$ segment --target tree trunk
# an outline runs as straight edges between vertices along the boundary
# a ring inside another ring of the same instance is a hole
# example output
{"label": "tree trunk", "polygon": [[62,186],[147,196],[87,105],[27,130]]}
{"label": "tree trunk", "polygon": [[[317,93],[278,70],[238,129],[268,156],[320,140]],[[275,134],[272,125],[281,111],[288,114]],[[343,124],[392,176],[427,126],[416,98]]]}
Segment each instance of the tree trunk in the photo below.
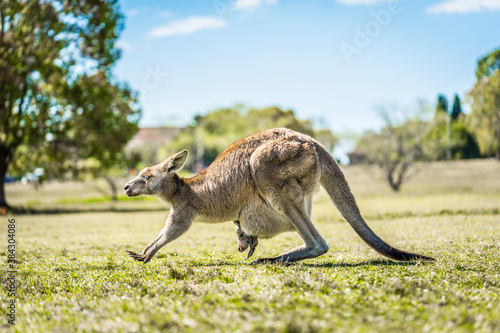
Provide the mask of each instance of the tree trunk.
{"label": "tree trunk", "polygon": [[5,177],[7,173],[8,167],[12,159],[15,150],[12,146],[8,147],[0,146],[0,214],[4,214],[8,208],[10,208],[6,201],[5,190]]}
{"label": "tree trunk", "polygon": [[394,181],[394,169],[389,169],[391,170],[386,170],[386,179],[390,187],[394,192],[398,192],[399,191],[400,183]]}
{"label": "tree trunk", "polygon": [[6,201],[5,192],[5,178],[7,170],[7,168],[6,161],[2,159],[1,161],[0,159],[0,215],[6,213],[7,208],[9,207]]}
{"label": "tree trunk", "polygon": [[400,188],[400,186],[401,184],[393,182],[390,182],[389,184],[391,188],[394,192],[398,192]]}
{"label": "tree trunk", "polygon": [[110,196],[112,201],[115,202],[118,200],[118,190],[116,184],[112,178],[108,176],[106,176],[104,177],[110,187],[111,191],[111,195]]}

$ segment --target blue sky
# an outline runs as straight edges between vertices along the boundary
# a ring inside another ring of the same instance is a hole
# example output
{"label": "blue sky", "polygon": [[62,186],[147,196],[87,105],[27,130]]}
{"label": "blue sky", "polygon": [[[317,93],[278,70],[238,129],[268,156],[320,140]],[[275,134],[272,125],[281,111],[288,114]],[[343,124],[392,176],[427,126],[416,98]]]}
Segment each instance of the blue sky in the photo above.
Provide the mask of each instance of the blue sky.
{"label": "blue sky", "polygon": [[121,10],[126,16],[125,27],[118,44],[123,53],[114,70],[115,75],[141,93],[140,103],[143,109],[142,126],[182,125],[190,122],[194,115],[238,103],[256,107],[274,105],[295,110],[299,117],[308,118],[327,126],[336,133],[355,132],[378,128],[383,124],[376,106],[387,103],[413,106],[420,97],[434,104],[439,93],[444,93],[450,101],[455,93],[463,97],[474,84],[477,59],[500,46],[500,0],[410,0],[394,1],[372,0],[315,0],[309,1],[287,0],[217,0],[195,1],[151,0],[146,1],[120,0]]}

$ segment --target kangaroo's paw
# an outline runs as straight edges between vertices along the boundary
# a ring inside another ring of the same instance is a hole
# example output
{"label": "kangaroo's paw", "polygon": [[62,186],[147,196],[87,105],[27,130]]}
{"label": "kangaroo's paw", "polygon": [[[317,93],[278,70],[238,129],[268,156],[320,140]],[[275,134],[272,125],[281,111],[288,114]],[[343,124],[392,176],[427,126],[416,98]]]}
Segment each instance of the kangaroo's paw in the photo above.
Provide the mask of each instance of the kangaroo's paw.
{"label": "kangaroo's paw", "polygon": [[265,258],[260,258],[253,261],[252,264],[264,264],[268,263],[285,264],[289,264],[292,262],[288,260],[287,260],[280,256],[279,257]]}
{"label": "kangaroo's paw", "polygon": [[130,257],[137,261],[140,261],[144,263],[147,263],[151,258],[148,257],[148,255],[139,253],[139,254],[136,253],[128,250],[126,251]]}
{"label": "kangaroo's paw", "polygon": [[260,258],[255,260],[251,263],[254,264],[261,264],[270,263],[274,262],[273,258]]}
{"label": "kangaroo's paw", "polygon": [[253,255],[258,244],[258,236],[247,236],[248,242],[250,249],[249,251],[246,259],[248,259]]}
{"label": "kangaroo's paw", "polygon": [[252,256],[255,251],[256,247],[251,247],[249,251],[246,259],[248,259]]}

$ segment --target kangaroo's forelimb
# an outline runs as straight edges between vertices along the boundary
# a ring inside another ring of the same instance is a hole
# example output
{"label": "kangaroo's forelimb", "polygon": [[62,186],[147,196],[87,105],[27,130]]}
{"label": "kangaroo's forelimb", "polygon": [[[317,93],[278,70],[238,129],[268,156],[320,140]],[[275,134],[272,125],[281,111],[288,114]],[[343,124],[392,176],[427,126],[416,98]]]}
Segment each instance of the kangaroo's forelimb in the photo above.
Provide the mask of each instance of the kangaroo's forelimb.
{"label": "kangaroo's forelimb", "polygon": [[192,219],[180,219],[172,210],[166,220],[165,226],[160,232],[158,236],[139,253],[132,252],[127,250],[128,255],[134,259],[141,262],[145,263],[149,262],[156,252],[164,246],[177,238],[183,234],[188,230],[192,223]]}

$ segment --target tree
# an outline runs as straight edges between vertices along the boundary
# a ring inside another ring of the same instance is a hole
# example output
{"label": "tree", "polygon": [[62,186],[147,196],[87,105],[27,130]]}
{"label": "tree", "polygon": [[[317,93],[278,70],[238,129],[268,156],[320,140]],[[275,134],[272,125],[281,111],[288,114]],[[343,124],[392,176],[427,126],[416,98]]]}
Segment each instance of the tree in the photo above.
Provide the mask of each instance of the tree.
{"label": "tree", "polygon": [[479,60],[478,61],[476,72],[476,78],[479,80],[483,78],[486,78],[495,73],[495,71],[500,70],[500,48],[493,51]]}
{"label": "tree", "polygon": [[476,72],[477,81],[468,95],[471,103],[471,127],[476,137],[481,153],[487,156],[494,156],[500,160],[500,49],[492,52],[479,60]]}
{"label": "tree", "polygon": [[460,99],[458,95],[455,95],[454,100],[453,107],[452,105],[451,115],[450,115],[452,120],[457,120],[459,117],[464,115],[462,109]]}
{"label": "tree", "polygon": [[311,121],[297,119],[293,110],[282,110],[277,107],[271,107],[245,110],[240,104],[233,107],[220,109],[208,113],[203,116],[199,115],[195,117],[194,124],[183,129],[175,139],[162,149],[161,154],[166,156],[183,149],[189,149],[195,158],[190,159],[188,166],[195,171],[210,163],[231,143],[237,141],[243,137],[261,130],[277,127],[284,127],[315,137],[324,144],[327,149],[332,149],[338,139],[327,129],[315,130]]}
{"label": "tree", "polygon": [[[364,155],[367,162],[376,166],[382,171],[385,179],[392,190],[396,192],[400,190],[401,186],[415,170],[414,165],[416,162],[424,159],[423,139],[431,127],[429,122],[420,119],[421,113],[414,116],[408,116],[404,115],[402,119],[395,119],[396,114],[401,114],[401,109],[384,107],[381,112],[385,122],[385,125],[379,133],[371,131],[366,132],[360,139],[357,144],[356,150]],[[419,108],[424,108],[423,104]]]}
{"label": "tree", "polygon": [[439,96],[438,94],[438,100],[436,106],[435,115],[436,119],[437,117],[441,117],[444,115],[448,115],[448,103],[447,99],[444,95],[440,94]]}
{"label": "tree", "polygon": [[425,154],[428,159],[435,160],[473,158],[479,157],[479,150],[474,137],[468,128],[467,121],[468,120],[462,111],[459,97],[455,95],[452,109],[450,114],[442,105],[448,105],[442,102],[447,100],[443,95],[439,95],[432,127],[423,139]]}
{"label": "tree", "polygon": [[30,165],[43,166],[52,174],[60,177],[65,173],[76,174],[82,171],[81,163],[75,163],[90,158],[97,160],[102,170],[115,164],[124,145],[135,133],[140,114],[135,97],[126,86],[113,82],[110,69],[121,53],[114,45],[122,26],[122,16],[118,13],[117,0],[59,0],[47,1],[5,0],[0,3],[0,136],[0,206],[7,206],[4,189],[4,178],[11,165],[19,171]]}
{"label": "tree", "polygon": [[454,121],[439,120],[435,119],[433,125],[422,140],[424,152],[427,159],[434,160],[459,159],[463,159],[478,158],[480,155],[478,146],[474,136],[469,129],[469,127],[466,122],[468,119],[465,118]]}

